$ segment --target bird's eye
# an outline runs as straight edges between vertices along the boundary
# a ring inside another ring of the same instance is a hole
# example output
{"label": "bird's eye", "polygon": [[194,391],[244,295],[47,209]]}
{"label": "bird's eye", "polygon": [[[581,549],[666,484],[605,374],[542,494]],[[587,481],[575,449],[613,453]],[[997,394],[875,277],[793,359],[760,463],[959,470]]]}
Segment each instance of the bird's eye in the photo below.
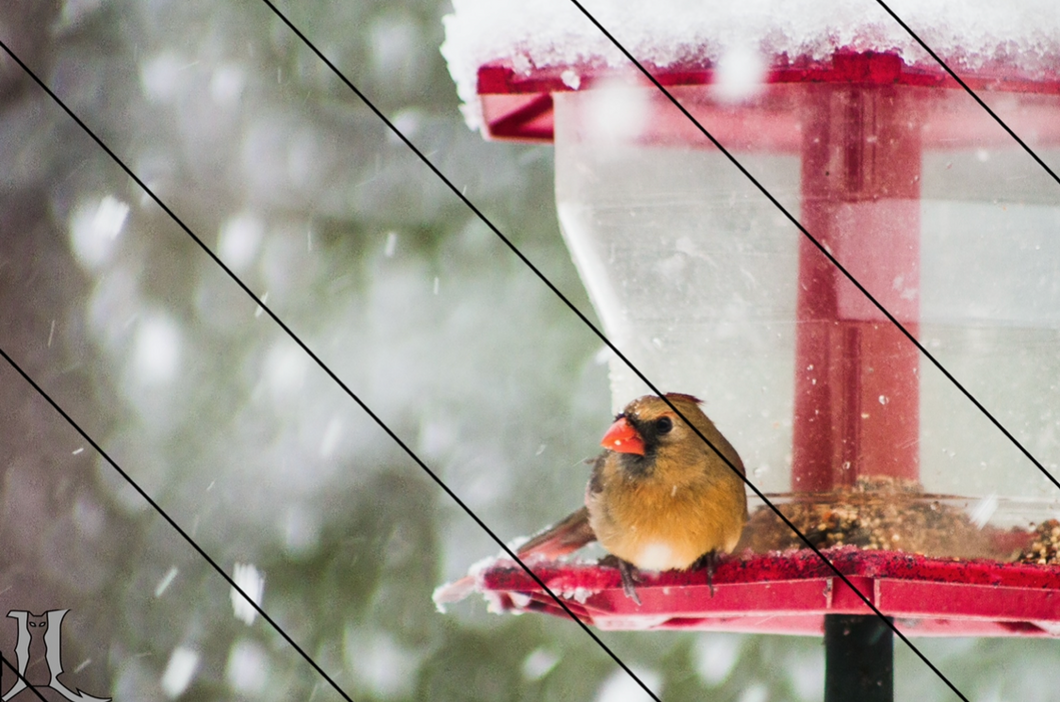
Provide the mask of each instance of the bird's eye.
{"label": "bird's eye", "polygon": [[673,427],[672,420],[668,417],[664,416],[655,421],[655,429],[658,434],[665,434],[671,431]]}

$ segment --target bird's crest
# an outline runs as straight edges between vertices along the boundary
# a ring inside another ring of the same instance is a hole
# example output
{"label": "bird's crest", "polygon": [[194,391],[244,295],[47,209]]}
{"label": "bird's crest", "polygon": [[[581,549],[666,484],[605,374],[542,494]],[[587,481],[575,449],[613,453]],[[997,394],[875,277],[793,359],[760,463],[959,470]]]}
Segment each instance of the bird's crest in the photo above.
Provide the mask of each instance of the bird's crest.
{"label": "bird's crest", "polygon": [[666,393],[665,397],[672,401],[683,400],[691,402],[697,405],[702,404],[702,400],[689,394],[679,393]]}

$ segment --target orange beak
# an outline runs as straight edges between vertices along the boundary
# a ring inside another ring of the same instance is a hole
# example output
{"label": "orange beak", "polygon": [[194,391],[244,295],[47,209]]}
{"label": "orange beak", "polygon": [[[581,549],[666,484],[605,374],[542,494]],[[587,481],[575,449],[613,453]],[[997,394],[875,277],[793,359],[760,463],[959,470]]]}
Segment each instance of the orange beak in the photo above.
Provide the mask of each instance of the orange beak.
{"label": "orange beak", "polygon": [[641,436],[625,417],[619,417],[611,426],[603,437],[601,444],[604,448],[617,452],[635,454],[643,456],[645,452],[644,444]]}

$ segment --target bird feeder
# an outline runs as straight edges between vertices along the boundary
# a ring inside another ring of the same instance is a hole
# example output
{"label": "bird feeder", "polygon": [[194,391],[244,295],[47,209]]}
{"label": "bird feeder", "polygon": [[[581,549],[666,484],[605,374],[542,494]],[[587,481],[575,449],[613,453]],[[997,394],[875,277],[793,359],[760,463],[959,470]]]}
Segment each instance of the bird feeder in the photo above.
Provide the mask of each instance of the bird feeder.
{"label": "bird feeder", "polygon": [[[586,63],[548,64],[499,60],[478,65],[475,109],[488,139],[551,142],[555,145],[556,193],[561,230],[608,337],[658,388],[704,397],[704,409],[742,455],[749,477],[867,598],[908,636],[1060,636],[1059,491],[833,263],[655,87],[633,72]],[[1057,391],[1060,376],[1060,187],[936,63],[908,63],[895,52],[840,48],[823,57],[768,56],[750,85],[727,85],[718,63],[696,58],[647,69],[867,291],[1052,472],[1060,452]],[[589,563],[538,563],[533,569],[585,621],[604,629],[682,629],[821,635],[836,617],[871,615],[871,610],[766,507],[752,499],[752,516],[735,556],[717,566],[712,591],[703,572],[671,572],[645,577],[639,606],[623,594],[618,571]],[[1032,149],[1060,166],[1060,61],[1051,74],[985,61],[962,77]],[[479,574],[479,586],[500,610],[533,610],[567,616],[521,569],[501,560]],[[609,361],[614,409],[650,390],[618,359]]]}

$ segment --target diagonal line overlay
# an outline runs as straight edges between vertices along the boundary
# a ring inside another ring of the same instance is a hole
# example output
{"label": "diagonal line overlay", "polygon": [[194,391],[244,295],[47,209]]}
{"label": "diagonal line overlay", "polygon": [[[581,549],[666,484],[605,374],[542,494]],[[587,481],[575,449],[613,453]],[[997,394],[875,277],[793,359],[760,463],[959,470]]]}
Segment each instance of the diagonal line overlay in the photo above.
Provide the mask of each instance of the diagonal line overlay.
{"label": "diagonal line overlay", "polygon": [[[35,696],[43,702],[49,702],[42,695],[35,685],[29,682],[7,659],[3,654],[0,654],[0,666],[6,666],[16,675],[16,686],[21,680],[27,687],[17,694],[20,695],[27,690],[31,690]],[[0,680],[3,677],[1,669],[0,671]]]}
{"label": "diagonal line overlay", "polygon": [[989,114],[1005,132],[1009,135],[1060,185],[1060,177],[1037,155],[1035,151],[1020,138],[979,96],[963,79],[955,72],[882,0],[875,0],[945,71],[952,78]]}
{"label": "diagonal line overlay", "polygon": [[[798,530],[792,522],[712,443],[661,392],[535,265],[421,152],[321,51],[268,0],[262,0],[345,85],[350,88],[423,163],[495,233],[584,324],[689,426],[741,479],[860,599],[870,609],[961,699],[967,702],[967,698],[947,678],[830,560]],[[774,204],[778,207],[827,255],[823,248],[733,157],[700,126],[700,128]],[[694,120],[636,60],[580,5],[572,0],[601,31],[662,90],[689,118]],[[891,315],[833,258],[828,256],[890,320],[905,331]],[[649,690],[625,665],[619,663],[644,689]],[[565,604],[563,609],[573,616]],[[520,561],[523,568],[530,572]]]}
{"label": "diagonal line overlay", "polygon": [[[655,702],[662,701],[569,607],[564,600],[556,595],[475,512],[470,509],[361,398],[357,395],[237,276],[217,256],[32,70],[0,39],[0,46],[134,182],[249,296],[307,355],[397,443],[404,452],[428,474],[502,549],[515,562],[628,674],[634,679]],[[353,702],[347,694],[258,604],[254,602],[216,562],[131,477],[0,347],[0,354],[171,526],[244,598],[347,702]]]}
{"label": "diagonal line overlay", "polygon": [[[4,349],[0,347],[0,355],[73,428],[140,495],[231,587],[242,595],[245,599],[272,627],[281,636],[348,702],[354,702],[339,686],[272,618],[260,605],[256,603],[212,557],[152,498],[110,456],[96,441],[92,439],[70,415],[8,355]],[[0,40],[0,47],[7,48]]]}

